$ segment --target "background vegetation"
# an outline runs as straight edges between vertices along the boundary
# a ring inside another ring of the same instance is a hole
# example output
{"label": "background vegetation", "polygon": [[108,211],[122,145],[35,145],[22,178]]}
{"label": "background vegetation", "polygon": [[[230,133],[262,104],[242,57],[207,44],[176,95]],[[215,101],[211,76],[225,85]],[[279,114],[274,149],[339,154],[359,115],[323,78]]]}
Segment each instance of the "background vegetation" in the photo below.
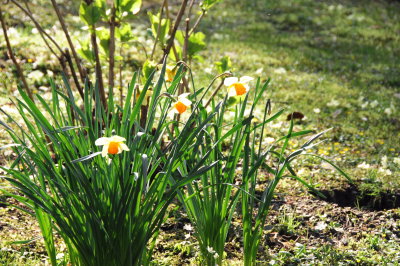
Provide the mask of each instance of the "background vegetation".
{"label": "background vegetation", "polygon": [[[399,261],[399,212],[396,204],[400,183],[400,110],[400,5],[398,1],[314,1],[310,0],[258,1],[244,1],[224,0],[209,12],[199,27],[206,34],[207,49],[200,54],[202,59],[193,62],[192,67],[199,86],[205,86],[216,73],[215,62],[226,56],[230,56],[235,76],[259,76],[263,79],[271,77],[272,102],[274,111],[284,107],[305,117],[296,120],[295,126],[297,130],[310,129],[321,130],[333,127],[326,142],[316,148],[316,152],[334,160],[358,182],[357,188],[352,188],[327,165],[315,167],[312,160],[301,162],[302,167],[298,174],[326,193],[337,205],[318,200],[288,178],[281,184],[263,243],[260,262],[279,263],[333,263],[337,261],[352,263],[379,263]],[[35,92],[46,98],[50,96],[49,85],[46,76],[60,77],[56,59],[49,54],[29,21],[17,9],[8,8],[9,30],[14,49]],[[30,218],[13,209],[2,206],[0,210],[0,264],[42,264],[44,249],[40,240],[23,245],[9,245],[10,241],[31,239],[39,235],[37,226]],[[160,264],[195,263],[197,249],[187,225],[188,220],[176,207],[172,216],[164,225],[154,262]],[[139,45],[131,45],[123,49],[123,76],[126,81],[146,58],[143,48],[151,51],[152,39],[146,30],[149,26],[146,12],[157,7],[158,1],[146,1],[140,15],[130,22]],[[10,97],[17,96],[14,68],[7,56],[3,36],[0,34],[0,104],[3,109],[12,112]],[[44,1],[32,1],[32,11],[42,23],[60,42],[64,41],[55,17]],[[77,16],[79,1],[72,1],[62,7],[76,41],[86,34]],[[229,235],[228,258],[233,264],[239,256],[238,243],[242,240],[232,231]],[[282,119],[269,129],[269,138],[275,138],[288,130],[289,122]],[[7,164],[10,158],[6,151],[0,151],[0,162]],[[10,143],[0,128],[0,146]],[[262,116],[265,105],[261,104],[256,116]],[[295,150],[301,143],[292,142],[290,147]]]}

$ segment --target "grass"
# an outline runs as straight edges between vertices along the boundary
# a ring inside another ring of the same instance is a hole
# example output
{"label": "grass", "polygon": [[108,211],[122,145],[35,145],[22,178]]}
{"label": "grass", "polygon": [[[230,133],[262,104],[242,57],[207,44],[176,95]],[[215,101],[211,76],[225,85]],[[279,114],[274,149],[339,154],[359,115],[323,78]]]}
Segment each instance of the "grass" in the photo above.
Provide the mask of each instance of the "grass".
{"label": "grass", "polygon": [[395,55],[400,53],[400,14],[400,3],[393,1],[311,1],[307,0],[297,1],[257,1],[249,8],[240,8],[240,4],[227,1],[220,5],[222,12],[216,10],[210,14],[211,19],[204,26],[210,37],[210,48],[207,58],[214,58],[218,54],[226,54],[231,56],[235,70],[241,74],[262,73],[262,76],[271,76],[273,88],[272,101],[276,101],[275,108],[283,106],[291,110],[303,113],[307,118],[298,125],[303,127],[324,129],[334,127],[329,136],[333,139],[320,148],[320,153],[334,157],[353,176],[362,180],[370,170],[362,171],[356,166],[364,162],[369,163],[374,170],[382,169],[382,156],[388,156],[388,167],[392,173],[387,175],[381,170],[378,177],[389,189],[399,185],[395,177],[399,175],[399,165],[393,164],[393,159],[399,156],[400,151],[399,134],[400,125],[399,114],[400,63]]}
{"label": "grass", "polygon": [[[316,148],[319,154],[332,158],[354,178],[360,181],[374,179],[373,183],[360,187],[369,190],[400,190],[400,165],[393,161],[400,156],[400,110],[400,63],[398,59],[400,52],[400,3],[396,1],[327,1],[300,0],[268,1],[245,1],[225,0],[210,11],[200,27],[208,36],[208,49],[203,52],[204,61],[194,63],[194,71],[200,83],[205,85],[210,79],[210,69],[215,73],[212,65],[224,55],[228,55],[232,58],[234,74],[255,76],[255,72],[263,78],[272,77],[272,99],[274,110],[282,107],[305,114],[303,121],[296,121],[296,128],[321,130],[334,127],[328,134],[329,140]],[[290,240],[291,246],[278,248],[273,246],[265,257],[279,264],[298,263],[334,263],[340,261],[351,263],[381,263],[398,261],[399,245],[388,238],[384,229],[390,225],[384,224],[377,235],[371,231],[350,238],[348,245],[324,245],[319,247],[307,236],[309,229],[294,231],[309,241],[297,246]],[[30,34],[31,30],[16,28],[22,39],[18,52],[27,61],[31,56],[34,62],[24,64],[28,74],[31,69],[42,70],[53,62],[48,54],[42,56],[38,39]],[[300,176],[307,178],[318,188],[344,186],[329,167],[315,168],[309,158],[299,172]],[[0,251],[0,264],[40,265],[40,259],[34,256],[20,259],[24,252],[10,252]],[[170,251],[173,262],[178,263],[182,253],[195,257],[196,247],[190,246],[191,252],[177,240],[171,246],[165,245],[165,249]],[[7,107],[10,90],[15,90],[15,84],[9,83],[5,86],[0,83],[0,104]],[[301,191],[294,183],[287,181],[280,186],[280,192],[288,194]],[[288,214],[274,223],[290,223],[292,218],[301,223],[300,228],[305,226],[305,218]],[[288,125],[287,121],[281,121],[271,131],[270,138],[284,132]],[[6,64],[0,59],[0,78],[12,76],[5,68]],[[159,252],[157,262],[172,263]],[[4,222],[18,227],[20,220]],[[42,79],[36,85],[46,87],[46,82]],[[27,240],[18,230],[18,240]],[[4,54],[4,44],[0,41],[0,53]],[[0,248],[9,247],[5,242],[0,242]],[[9,139],[1,139],[2,144],[8,144]],[[33,229],[27,237],[38,233]],[[299,143],[291,143],[293,150]],[[175,230],[169,237],[177,237]],[[160,237],[169,239],[166,233]],[[38,93],[46,94],[41,88]],[[40,62],[39,66],[34,65],[35,61]],[[4,234],[10,240],[11,234]],[[11,216],[3,213],[2,217]],[[186,241],[183,234],[181,241]],[[20,246],[14,250],[21,250]]]}

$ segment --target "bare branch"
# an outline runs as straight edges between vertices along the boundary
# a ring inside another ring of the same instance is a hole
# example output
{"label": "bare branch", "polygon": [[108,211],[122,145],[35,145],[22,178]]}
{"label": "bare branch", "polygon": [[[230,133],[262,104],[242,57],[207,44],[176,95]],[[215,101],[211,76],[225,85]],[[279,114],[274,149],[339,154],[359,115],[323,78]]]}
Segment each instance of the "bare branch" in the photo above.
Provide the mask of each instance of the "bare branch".
{"label": "bare branch", "polygon": [[200,22],[204,16],[206,12],[207,11],[203,9],[202,12],[195,23],[192,29],[190,30],[189,35],[190,37],[194,32],[195,30],[198,26]]}
{"label": "bare branch", "polygon": [[[173,41],[172,50],[173,51],[176,61],[178,61],[181,59],[178,57],[178,53],[176,48],[174,44],[174,43]],[[166,7],[165,5],[166,13],[166,18],[170,20],[171,20],[170,15],[169,9],[168,6],[168,0],[166,0]],[[169,31],[169,35],[170,35],[172,30],[170,27]]]}
{"label": "bare branch", "polygon": [[190,2],[188,11],[187,18],[190,18],[192,11],[193,6],[195,2],[195,0],[191,0],[191,2]]}
{"label": "bare branch", "polygon": [[[58,56],[52,48],[45,37],[42,31],[37,27],[39,33],[46,45],[49,49],[58,59],[63,68],[63,71],[67,74],[65,67],[65,60],[67,61],[71,71],[75,85],[83,100],[83,91],[76,76],[76,72],[73,65],[72,60],[68,60],[70,57],[69,51],[67,49],[65,52],[61,52],[61,56]],[[25,2],[26,9],[32,16],[33,18],[33,15],[31,11],[27,2]]]}
{"label": "bare branch", "polygon": [[[186,64],[188,60],[188,47],[189,35],[190,19],[188,18],[186,18],[185,23],[186,23],[185,30],[185,36],[184,40],[183,51],[182,55],[183,59],[182,59]],[[189,92],[189,87],[187,82],[185,76],[183,76],[183,80],[184,80],[183,84],[182,84],[180,89],[183,93],[184,88],[186,88],[186,92]]]}
{"label": "bare branch", "polygon": [[207,102],[204,107],[205,108],[210,104],[212,100],[216,95],[221,88],[224,83],[224,80],[226,79],[223,78],[220,83],[216,90],[213,93]]}
{"label": "bare branch", "polygon": [[[62,64],[62,59],[63,55],[61,55],[61,56],[57,54],[49,43],[47,39],[45,37],[43,33],[40,29],[36,27],[36,24],[35,27],[38,31],[41,37],[45,44],[53,55],[60,61],[60,64]],[[27,2],[25,2],[26,9],[32,14],[32,13]]]}
{"label": "bare branch", "polygon": [[38,30],[40,31],[54,44],[61,54],[63,54],[63,50],[62,49],[56,41],[44,30],[33,16],[30,12],[23,7],[15,0],[10,0],[10,1],[23,11],[32,21],[35,25]]}
{"label": "bare branch", "polygon": [[112,92],[114,87],[114,66],[115,61],[114,57],[115,53],[115,37],[116,17],[116,10],[114,2],[111,10],[110,29],[110,33],[109,54],[109,96]]}
{"label": "bare branch", "polygon": [[183,56],[183,61],[187,63],[188,57],[188,47],[189,35],[190,19],[188,18],[186,18],[185,23],[186,23],[185,30],[184,42],[183,49],[182,58]]}
{"label": "bare branch", "polygon": [[82,83],[84,83],[86,78],[86,71],[83,70],[78,56],[76,52],[75,48],[72,42],[71,38],[64,20],[55,1],[56,0],[51,0],[53,7],[56,13],[69,45],[71,51],[78,69],[81,79]]}
{"label": "bare branch", "polygon": [[5,21],[2,12],[1,5],[0,8],[0,17],[1,25],[3,30],[4,36],[6,43],[9,55],[15,66],[17,70],[18,75],[22,82],[24,87],[27,92],[29,97],[34,101],[33,95],[27,83],[24,75],[22,70],[13,53],[12,50],[8,36]]}
{"label": "bare branch", "polygon": [[99,92],[103,106],[105,109],[107,106],[105,94],[103,80],[101,66],[98,47],[97,42],[95,30],[95,26],[93,24],[93,28],[91,30],[91,41],[93,49],[95,56],[95,60],[96,64],[95,69],[96,73],[96,77],[98,84]]}
{"label": "bare branch", "polygon": [[188,0],[183,0],[179,11],[176,19],[174,25],[173,29],[172,29],[170,37],[167,43],[167,47],[164,50],[164,55],[162,60],[160,60],[160,63],[163,63],[162,62],[166,56],[167,55],[168,55],[172,46],[173,46],[176,32],[177,31],[181,20],[184,14],[187,4]]}
{"label": "bare branch", "polygon": [[[123,106],[123,83],[122,74],[122,70],[123,64],[121,59],[119,66],[119,75],[120,91],[120,106]],[[123,51],[122,46],[121,44],[120,49],[120,56],[122,56]]]}
{"label": "bare branch", "polygon": [[206,91],[207,92],[208,90],[218,78],[222,78],[222,80],[218,87],[217,88],[213,93],[209,100],[204,107],[206,108],[210,103],[212,99],[213,99],[220,89],[224,83],[225,78],[233,76],[231,75],[233,74],[229,71],[228,71],[214,77],[214,78],[210,84]]}
{"label": "bare branch", "polygon": [[73,62],[72,61],[71,56],[68,49],[65,49],[65,57],[68,63],[71,70],[71,72],[74,82],[76,85],[79,93],[82,99],[84,99],[84,93],[82,88],[79,84],[79,81],[73,66]]}
{"label": "bare branch", "polygon": [[160,9],[159,21],[157,29],[157,33],[156,34],[154,43],[152,51],[150,58],[150,60],[152,60],[155,52],[156,47],[160,33],[162,24],[162,19],[164,8],[165,5],[167,0],[164,0]]}

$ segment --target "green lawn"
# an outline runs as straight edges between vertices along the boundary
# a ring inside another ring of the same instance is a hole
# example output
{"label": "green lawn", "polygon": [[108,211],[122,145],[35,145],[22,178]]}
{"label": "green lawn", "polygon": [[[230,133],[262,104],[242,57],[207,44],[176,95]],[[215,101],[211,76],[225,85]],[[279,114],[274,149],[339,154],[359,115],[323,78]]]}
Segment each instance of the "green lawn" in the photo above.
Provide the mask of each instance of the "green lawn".
{"label": "green lawn", "polygon": [[[245,6],[234,1],[226,1],[210,14],[203,26],[210,37],[210,49],[206,57],[216,60],[222,55],[231,56],[235,73],[246,75],[260,74],[263,78],[272,77],[272,90],[269,96],[275,104],[275,108],[283,107],[289,110],[303,113],[306,117],[300,126],[319,130],[333,128],[329,135],[330,139],[321,149],[321,153],[337,159],[344,168],[356,178],[361,179],[368,175],[373,175],[382,181],[398,183],[400,165],[392,161],[400,155],[400,94],[400,63],[398,59],[400,54],[400,3],[393,1],[303,1],[261,1]],[[363,163],[369,164],[371,168],[361,171],[357,166]],[[386,155],[387,163],[381,161]],[[394,188],[391,183],[387,186]],[[207,61],[204,65],[211,64]]]}

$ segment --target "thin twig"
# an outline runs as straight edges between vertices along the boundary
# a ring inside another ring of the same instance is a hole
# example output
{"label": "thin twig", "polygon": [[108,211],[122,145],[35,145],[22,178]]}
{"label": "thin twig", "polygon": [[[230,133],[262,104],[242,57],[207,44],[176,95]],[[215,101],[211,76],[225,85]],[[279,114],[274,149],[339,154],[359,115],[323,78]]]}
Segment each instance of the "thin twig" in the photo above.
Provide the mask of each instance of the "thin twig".
{"label": "thin twig", "polygon": [[190,18],[193,6],[195,2],[195,0],[191,0],[190,4],[189,5],[188,13],[187,18]]}
{"label": "thin twig", "polygon": [[[232,76],[232,73],[229,71],[228,71],[214,77],[214,79],[213,79],[204,93],[205,94],[206,94],[216,80],[221,77],[224,79]],[[210,99],[205,106],[206,107],[208,106],[211,101],[211,100],[217,93],[220,89],[222,87],[223,81],[222,81],[220,85],[217,88],[212,95]]]}
{"label": "thin twig", "polygon": [[23,11],[32,21],[35,25],[37,29],[43,33],[56,47],[60,52],[62,54],[63,54],[63,50],[62,49],[56,41],[43,29],[30,12],[28,11],[23,7],[15,0],[10,0],[10,1]]}
{"label": "thin twig", "polygon": [[[60,62],[60,64],[63,64],[62,60],[66,59],[70,68],[71,72],[72,76],[73,74],[73,79],[76,87],[82,98],[83,100],[83,91],[81,87],[77,78],[76,79],[76,74],[72,61],[67,59],[71,57],[70,56],[69,51],[66,50],[66,52],[61,52],[61,56],[58,56],[49,44],[48,42],[41,31],[37,28],[39,33],[47,46],[58,59]],[[28,3],[26,1],[25,4],[26,8],[32,16],[33,18],[33,14],[29,7]],[[65,72],[66,74],[68,73],[66,72]]]}
{"label": "thin twig", "polygon": [[[15,0],[9,0],[12,2],[26,14],[32,21],[39,32],[40,35],[51,52],[57,57],[60,62],[61,66],[63,64],[62,60],[63,56],[64,58],[68,57],[66,55],[58,43],[43,29],[33,16],[32,12],[30,11],[28,3],[25,2],[26,8],[26,9],[22,7],[19,3],[15,2]],[[52,48],[45,37],[45,36],[52,42],[59,51],[61,54],[61,56],[57,55],[57,54]],[[75,85],[79,92],[82,90],[79,83],[77,79],[74,79]],[[76,75],[73,64],[69,63],[68,61],[71,71],[71,73],[75,73],[75,75]]]}
{"label": "thin twig", "polygon": [[[190,19],[188,18],[187,17],[185,21],[186,25],[185,30],[185,35],[183,49],[183,56],[182,54],[183,60],[186,64],[187,63],[188,57],[188,45],[189,35]],[[180,88],[181,93],[183,92],[184,88],[186,88],[186,92],[189,92],[189,87],[186,81],[185,75],[184,74],[183,79],[184,81]]]}
{"label": "thin twig", "polygon": [[78,69],[79,73],[82,83],[84,83],[86,78],[86,74],[85,76],[86,71],[83,70],[78,56],[74,46],[71,39],[68,29],[62,16],[57,5],[55,0],[51,0],[53,7],[56,13],[69,45],[71,51]]}
{"label": "thin twig", "polygon": [[99,92],[101,100],[102,103],[104,108],[106,109],[107,105],[106,100],[104,88],[102,73],[98,47],[97,42],[95,30],[96,30],[94,25],[93,24],[91,31],[91,41],[95,57],[95,67],[96,77],[98,84]]}
{"label": "thin twig", "polygon": [[165,0],[165,6],[166,12],[166,16],[169,20],[170,16],[169,10],[168,6],[169,8],[168,0]]}
{"label": "thin twig", "polygon": [[192,29],[190,30],[189,35],[190,37],[194,32],[196,28],[197,28],[201,20],[204,16],[206,12],[207,11],[203,9],[202,12],[195,23]]}
{"label": "thin twig", "polygon": [[182,58],[179,58],[178,52],[174,44],[172,47],[172,50],[174,54],[176,61],[178,61]]}
{"label": "thin twig", "polygon": [[143,52],[144,52],[146,59],[148,58],[148,54],[146,48],[144,44],[138,41],[134,41],[133,43],[135,43],[141,46]]}
{"label": "thin twig", "polygon": [[176,19],[174,25],[173,29],[172,29],[170,37],[167,43],[167,47],[164,50],[164,55],[162,59],[161,58],[160,63],[162,63],[164,59],[169,53],[172,46],[173,46],[176,32],[177,31],[181,20],[184,14],[187,4],[188,0],[183,0],[179,11]]}
{"label": "thin twig", "polygon": [[[35,23],[35,27],[38,31],[42,39],[47,47],[50,51],[60,62],[61,65],[62,63],[62,59],[63,55],[59,56],[54,50],[45,37],[42,31],[36,27],[36,25]],[[32,13],[27,2],[25,2],[26,9],[32,14]]]}
{"label": "thin twig", "polygon": [[116,17],[116,10],[114,2],[111,10],[110,29],[109,54],[109,94],[110,96],[113,92],[114,84],[114,66],[115,58],[114,60],[115,50],[115,37]]}
{"label": "thin twig", "polygon": [[61,53],[61,56],[57,54],[49,43],[47,39],[45,37],[42,31],[38,30],[39,33],[42,39],[47,47],[54,56],[59,60],[61,60],[61,57],[63,56]]}
{"label": "thin twig", "polygon": [[[187,90],[188,93],[189,91],[189,82],[187,80],[185,75],[182,76],[182,81],[184,85]],[[178,67],[181,64],[185,66],[187,70],[188,69],[190,72],[191,73],[192,73],[190,68],[186,62],[182,61],[178,61],[177,64]]]}
{"label": "thin twig", "polygon": [[186,18],[185,23],[185,34],[184,38],[183,51],[182,55],[183,59],[182,60],[187,63],[188,57],[188,47],[189,35],[190,19],[188,18]]}
{"label": "thin twig", "polygon": [[164,0],[161,6],[160,10],[159,21],[155,38],[154,44],[152,50],[151,57],[150,55],[150,60],[152,60],[155,52],[156,47],[161,30],[162,18],[164,10],[164,7],[166,3],[166,0]]}
{"label": "thin twig", "polygon": [[[181,59],[178,57],[178,53],[174,43],[173,41],[172,50],[173,51],[176,61],[178,61]],[[168,6],[168,0],[166,0],[166,5],[165,7],[166,11],[166,15],[167,19],[171,20],[169,11]],[[172,29],[172,28],[170,28],[168,33],[170,36]]]}
{"label": "thin twig", "polygon": [[7,30],[2,11],[1,6],[0,8],[0,17],[1,25],[3,30],[4,36],[6,43],[9,55],[15,66],[17,70],[18,75],[22,82],[24,87],[32,101],[34,101],[33,95],[28,85],[22,70],[14,55],[12,51],[11,45],[8,37]]}
{"label": "thin twig", "polygon": [[[68,55],[62,51],[61,52],[61,56],[58,55],[52,48],[45,37],[42,31],[37,27],[38,23],[34,23],[41,37],[49,49],[58,59],[63,67],[65,66],[65,59],[66,59],[70,68],[74,81],[76,87],[82,98],[83,100],[83,91],[76,76],[76,72],[75,71],[74,66],[71,60],[68,60],[69,54]],[[33,18],[33,15],[27,2],[25,2],[26,9],[32,16]],[[66,74],[68,73],[64,71]],[[65,70],[67,69],[62,68]]]}
{"label": "thin twig", "polygon": [[221,82],[217,88],[213,93],[206,104],[205,104],[204,108],[205,108],[210,104],[212,100],[216,95],[219,91],[224,83],[225,78],[224,77],[221,81]]}
{"label": "thin twig", "polygon": [[[120,106],[123,106],[123,88],[122,71],[123,63],[121,62],[123,62],[121,59],[119,67],[119,74],[120,90]],[[123,53],[122,45],[120,45],[120,55],[122,58],[122,51]]]}
{"label": "thin twig", "polygon": [[78,91],[82,99],[84,99],[84,93],[82,87],[80,86],[78,78],[74,69],[72,59],[70,53],[68,49],[65,49],[65,58],[66,58],[71,71],[72,76],[75,84],[76,84],[77,88]]}
{"label": "thin twig", "polygon": [[[61,55],[57,54],[54,50],[52,46],[50,45],[48,40],[46,38],[43,32],[43,30],[38,27],[39,24],[34,22],[33,20],[36,30],[37,28],[38,32],[40,35],[45,44],[52,54],[59,60],[60,64],[60,65],[64,66],[61,64],[65,63],[64,56],[62,52],[61,51]],[[31,14],[32,14],[32,11],[31,11],[27,2],[23,2],[25,3],[26,10]]]}

